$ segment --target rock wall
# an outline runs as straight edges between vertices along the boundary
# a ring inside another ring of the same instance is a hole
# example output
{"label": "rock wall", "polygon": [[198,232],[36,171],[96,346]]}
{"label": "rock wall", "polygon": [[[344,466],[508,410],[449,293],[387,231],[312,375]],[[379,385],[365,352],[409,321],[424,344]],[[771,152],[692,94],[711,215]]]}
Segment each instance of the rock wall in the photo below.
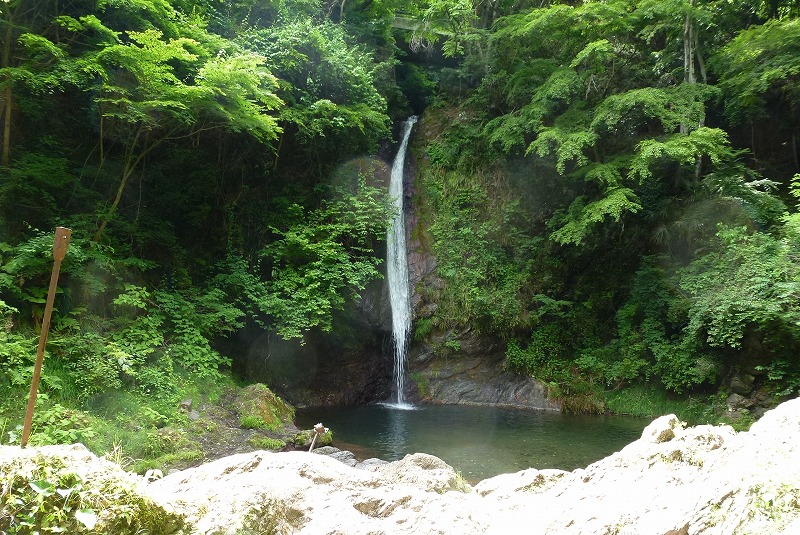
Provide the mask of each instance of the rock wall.
{"label": "rock wall", "polygon": [[[542,384],[526,376],[510,372],[504,368],[504,347],[498,340],[466,330],[431,333],[422,340],[413,340],[409,347],[408,368],[411,377],[409,398],[417,402],[452,404],[487,404],[544,410],[560,410],[559,404],[547,399],[547,390]],[[429,318],[435,313],[437,306],[435,298],[445,283],[436,274],[437,261],[426,239],[425,223],[419,215],[415,201],[418,197],[414,184],[416,164],[412,152],[407,159],[407,172],[405,178],[407,245],[412,307],[415,320]],[[424,129],[426,124],[423,119],[416,128]]]}
{"label": "rock wall", "polygon": [[275,392],[295,406],[350,405],[368,403],[388,399],[392,374],[392,357],[383,347],[383,337],[380,332],[369,328],[351,317],[338,319],[338,329],[333,333],[310,333],[302,340],[283,340],[277,335],[254,326],[240,332],[236,343],[228,352],[235,355],[233,367],[237,374],[250,381],[266,383]]}
{"label": "rock wall", "polygon": [[[541,383],[526,376],[510,372],[504,368],[504,354],[498,342],[466,332],[455,333],[450,332],[432,336],[428,342],[413,345],[408,358],[413,387],[412,398],[420,402],[451,404],[488,404],[538,410],[560,410],[559,405],[548,398],[546,389]],[[444,347],[443,340],[457,340],[459,351],[452,351]]]}

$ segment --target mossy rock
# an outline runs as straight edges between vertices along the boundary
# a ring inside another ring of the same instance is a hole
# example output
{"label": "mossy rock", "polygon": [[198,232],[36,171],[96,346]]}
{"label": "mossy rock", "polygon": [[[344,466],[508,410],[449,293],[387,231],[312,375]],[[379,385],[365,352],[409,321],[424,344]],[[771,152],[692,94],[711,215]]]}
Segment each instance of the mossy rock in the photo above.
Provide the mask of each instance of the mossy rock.
{"label": "mossy rock", "polygon": [[[313,438],[315,434],[315,430],[304,430],[295,434],[292,441],[296,447],[306,448],[310,447]],[[329,431],[319,435],[314,444],[315,448],[326,446],[331,446],[333,443],[333,431]]]}
{"label": "mossy rock", "polygon": [[295,409],[275,394],[264,384],[258,383],[244,388],[237,396],[237,403],[240,425],[245,428],[254,429],[267,429],[271,431],[276,431],[293,424]]}
{"label": "mossy rock", "polygon": [[250,437],[247,441],[249,445],[259,449],[278,451],[286,447],[286,443],[282,440],[275,438],[256,435]]}

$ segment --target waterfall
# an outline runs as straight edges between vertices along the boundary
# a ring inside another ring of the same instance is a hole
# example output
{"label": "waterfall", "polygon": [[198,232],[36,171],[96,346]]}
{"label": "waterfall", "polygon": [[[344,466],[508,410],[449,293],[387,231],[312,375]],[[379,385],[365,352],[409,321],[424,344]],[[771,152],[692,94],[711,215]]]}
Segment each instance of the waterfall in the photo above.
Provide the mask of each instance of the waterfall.
{"label": "waterfall", "polygon": [[404,212],[403,180],[405,157],[410,134],[417,117],[412,115],[404,124],[401,142],[392,166],[390,182],[390,195],[394,209],[394,216],[387,233],[387,271],[392,317],[394,356],[394,374],[397,406],[405,406],[405,385],[406,347],[411,329],[411,306],[409,292],[409,279],[406,249],[406,238]]}

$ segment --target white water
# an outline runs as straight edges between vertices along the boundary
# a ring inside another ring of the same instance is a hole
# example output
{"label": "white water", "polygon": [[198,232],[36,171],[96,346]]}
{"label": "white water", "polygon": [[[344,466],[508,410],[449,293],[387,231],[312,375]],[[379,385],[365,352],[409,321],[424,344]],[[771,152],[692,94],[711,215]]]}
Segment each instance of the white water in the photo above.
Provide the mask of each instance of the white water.
{"label": "white water", "polygon": [[409,292],[409,281],[406,248],[406,238],[403,199],[403,180],[405,157],[410,134],[417,117],[412,115],[404,124],[401,143],[392,166],[390,184],[390,194],[394,209],[394,217],[387,233],[387,275],[392,315],[394,358],[395,400],[396,406],[403,408],[408,407],[405,398],[405,380],[406,348],[411,328],[411,308]]}

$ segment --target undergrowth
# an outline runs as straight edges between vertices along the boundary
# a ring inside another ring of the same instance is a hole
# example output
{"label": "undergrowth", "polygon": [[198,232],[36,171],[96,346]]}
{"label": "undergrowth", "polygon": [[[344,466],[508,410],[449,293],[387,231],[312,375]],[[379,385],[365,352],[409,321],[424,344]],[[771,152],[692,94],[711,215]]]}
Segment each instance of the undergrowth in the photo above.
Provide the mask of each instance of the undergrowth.
{"label": "undergrowth", "polygon": [[9,535],[40,533],[61,533],[80,534],[97,533],[166,535],[182,532],[184,521],[180,515],[167,511],[135,491],[135,484],[127,479],[126,474],[111,467],[88,476],[82,476],[66,466],[62,459],[39,454],[32,458],[15,457],[0,463],[0,472],[3,476],[3,491],[0,495],[0,532]]}
{"label": "undergrowth", "polygon": [[[45,392],[38,395],[29,444],[35,445],[82,443],[97,455],[120,457],[120,450],[124,451],[125,467],[140,473],[149,469],[188,463],[202,459],[203,452],[195,437],[202,431],[200,424],[188,420],[187,413],[179,408],[180,400],[191,399],[195,404],[218,402],[224,391],[236,385],[232,377],[226,373],[216,377],[201,376],[176,369],[173,376],[174,383],[145,392],[139,389],[121,389],[108,391],[83,402],[59,392],[52,395]],[[22,430],[22,421],[27,393],[18,387],[13,394],[0,403],[0,444],[19,444]]]}
{"label": "undergrowth", "polygon": [[712,396],[677,396],[668,392],[664,389],[654,385],[631,385],[605,393],[605,403],[608,411],[612,413],[639,417],[652,418],[668,414],[674,414],[681,420],[693,425],[726,423],[721,416],[721,406],[724,402]]}

